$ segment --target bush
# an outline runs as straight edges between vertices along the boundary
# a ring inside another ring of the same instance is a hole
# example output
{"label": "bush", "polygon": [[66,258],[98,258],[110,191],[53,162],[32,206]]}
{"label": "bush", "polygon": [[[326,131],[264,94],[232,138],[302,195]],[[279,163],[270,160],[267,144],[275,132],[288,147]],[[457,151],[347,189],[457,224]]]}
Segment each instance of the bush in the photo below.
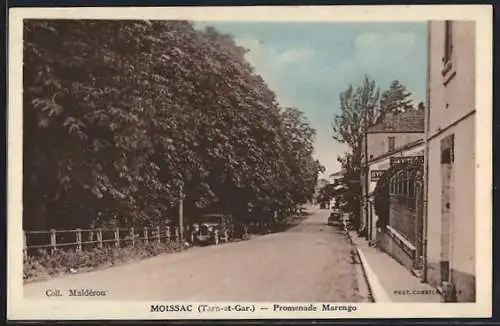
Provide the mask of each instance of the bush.
{"label": "bush", "polygon": [[106,266],[115,265],[129,261],[137,260],[166,253],[178,252],[184,249],[183,245],[174,242],[162,243],[150,242],[148,245],[138,241],[134,246],[129,246],[117,248],[113,247],[94,248],[88,251],[77,251],[73,249],[67,250],[57,249],[51,253],[44,250],[39,250],[34,256],[29,256],[23,260],[23,279],[26,281],[32,281],[44,279],[51,276],[59,275],[69,273],[77,270],[84,271]]}

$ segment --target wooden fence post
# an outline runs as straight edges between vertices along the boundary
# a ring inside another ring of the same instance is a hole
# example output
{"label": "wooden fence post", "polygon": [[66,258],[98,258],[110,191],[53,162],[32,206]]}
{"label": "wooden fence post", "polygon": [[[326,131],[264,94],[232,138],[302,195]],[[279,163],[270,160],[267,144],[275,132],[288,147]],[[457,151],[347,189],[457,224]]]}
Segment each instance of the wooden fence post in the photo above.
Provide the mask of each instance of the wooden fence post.
{"label": "wooden fence post", "polygon": [[81,229],[79,228],[77,229],[76,230],[76,245],[77,245],[76,249],[77,251],[81,251],[82,249],[82,238]]}
{"label": "wooden fence post", "polygon": [[166,236],[167,242],[170,242],[171,239],[170,228],[168,225],[166,228]]}
{"label": "wooden fence post", "polygon": [[99,228],[97,231],[97,235],[98,247],[101,248],[103,247],[102,234],[102,229]]}
{"label": "wooden fence post", "polygon": [[27,236],[25,231],[23,231],[23,256],[25,260],[28,257],[27,252]]}
{"label": "wooden fence post", "polygon": [[159,244],[161,243],[160,232],[160,227],[158,226],[156,226],[156,235],[157,243]]}
{"label": "wooden fence post", "polygon": [[119,228],[116,228],[115,231],[115,246],[118,247],[120,246],[120,237]]}
{"label": "wooden fence post", "polygon": [[175,238],[176,242],[180,243],[178,242],[180,242],[180,238],[179,227],[175,227]]}
{"label": "wooden fence post", "polygon": [[55,251],[56,247],[56,233],[54,229],[51,229],[50,232],[50,237],[51,253],[53,253]]}
{"label": "wooden fence post", "polygon": [[130,230],[130,234],[132,245],[133,246],[135,246],[135,234],[134,227],[131,227]]}
{"label": "wooden fence post", "polygon": [[145,244],[149,244],[148,233],[148,228],[146,227],[144,227],[144,238]]}
{"label": "wooden fence post", "polygon": [[90,242],[90,246],[93,247],[94,245],[94,237],[95,233],[94,228],[93,230],[89,232],[88,241]]}

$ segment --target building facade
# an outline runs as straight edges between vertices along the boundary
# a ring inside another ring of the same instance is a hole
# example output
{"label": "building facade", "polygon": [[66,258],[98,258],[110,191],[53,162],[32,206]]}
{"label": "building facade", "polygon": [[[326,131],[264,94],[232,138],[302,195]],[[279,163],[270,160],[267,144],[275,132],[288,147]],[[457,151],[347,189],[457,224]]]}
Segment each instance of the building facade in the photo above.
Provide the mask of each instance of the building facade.
{"label": "building facade", "polygon": [[419,155],[423,157],[424,115],[424,111],[415,109],[407,112],[400,113],[395,115],[387,114],[382,121],[368,129],[365,139],[367,143],[361,156],[363,166],[361,176],[361,182],[363,197],[361,211],[361,228],[368,240],[373,241],[378,239],[377,235],[378,231],[377,222],[379,217],[375,211],[375,204],[374,191],[377,185],[379,179],[391,166],[391,158],[396,157],[416,156]]}
{"label": "building facade", "polygon": [[343,178],[345,171],[346,170],[340,170],[340,171],[333,173],[329,175],[329,180],[330,184],[334,184],[334,183],[339,181]]}
{"label": "building facade", "polygon": [[475,203],[475,105],[475,23],[471,21],[433,21],[428,23],[428,102],[426,116],[426,137],[427,199],[426,258],[425,279],[432,285],[443,290],[444,295],[451,301],[475,302]]}
{"label": "building facade", "polygon": [[[343,185],[339,184],[339,183],[343,178],[345,171],[344,169],[341,170],[337,172],[336,172],[329,175],[329,181],[333,186],[335,191],[338,191],[343,188]],[[335,197],[334,197],[330,199],[330,208],[334,208],[337,205]]]}

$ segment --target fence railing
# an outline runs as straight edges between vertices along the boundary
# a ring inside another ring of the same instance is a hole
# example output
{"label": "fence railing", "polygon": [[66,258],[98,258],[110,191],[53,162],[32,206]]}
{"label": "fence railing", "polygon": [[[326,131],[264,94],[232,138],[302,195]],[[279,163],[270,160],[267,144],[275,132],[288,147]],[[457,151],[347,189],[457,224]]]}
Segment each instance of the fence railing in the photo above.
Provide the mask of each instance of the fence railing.
{"label": "fence railing", "polygon": [[122,245],[135,245],[136,241],[141,241],[145,244],[152,242],[160,243],[165,240],[168,242],[173,241],[180,242],[180,237],[179,228],[167,226],[163,227],[158,226],[151,228],[146,227],[138,229],[133,227],[127,228],[109,228],[62,230],[58,230],[52,229],[48,231],[23,231],[23,254],[26,259],[29,251],[39,249],[48,249],[52,252],[58,248],[65,247],[75,247],[76,251],[80,251],[87,247],[97,247],[102,248],[107,245],[112,245],[118,248]]}

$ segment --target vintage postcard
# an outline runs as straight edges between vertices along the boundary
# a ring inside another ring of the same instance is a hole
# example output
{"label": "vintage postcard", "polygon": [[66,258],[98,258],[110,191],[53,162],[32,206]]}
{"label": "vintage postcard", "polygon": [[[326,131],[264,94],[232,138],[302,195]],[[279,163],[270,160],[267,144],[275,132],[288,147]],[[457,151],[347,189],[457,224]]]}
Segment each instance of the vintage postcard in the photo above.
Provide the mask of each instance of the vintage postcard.
{"label": "vintage postcard", "polygon": [[16,8],[9,11],[8,195],[8,318],[12,320],[153,319],[201,319],[489,317],[492,309],[492,197],[492,10],[490,6],[451,6],[196,7],[184,8]]}

